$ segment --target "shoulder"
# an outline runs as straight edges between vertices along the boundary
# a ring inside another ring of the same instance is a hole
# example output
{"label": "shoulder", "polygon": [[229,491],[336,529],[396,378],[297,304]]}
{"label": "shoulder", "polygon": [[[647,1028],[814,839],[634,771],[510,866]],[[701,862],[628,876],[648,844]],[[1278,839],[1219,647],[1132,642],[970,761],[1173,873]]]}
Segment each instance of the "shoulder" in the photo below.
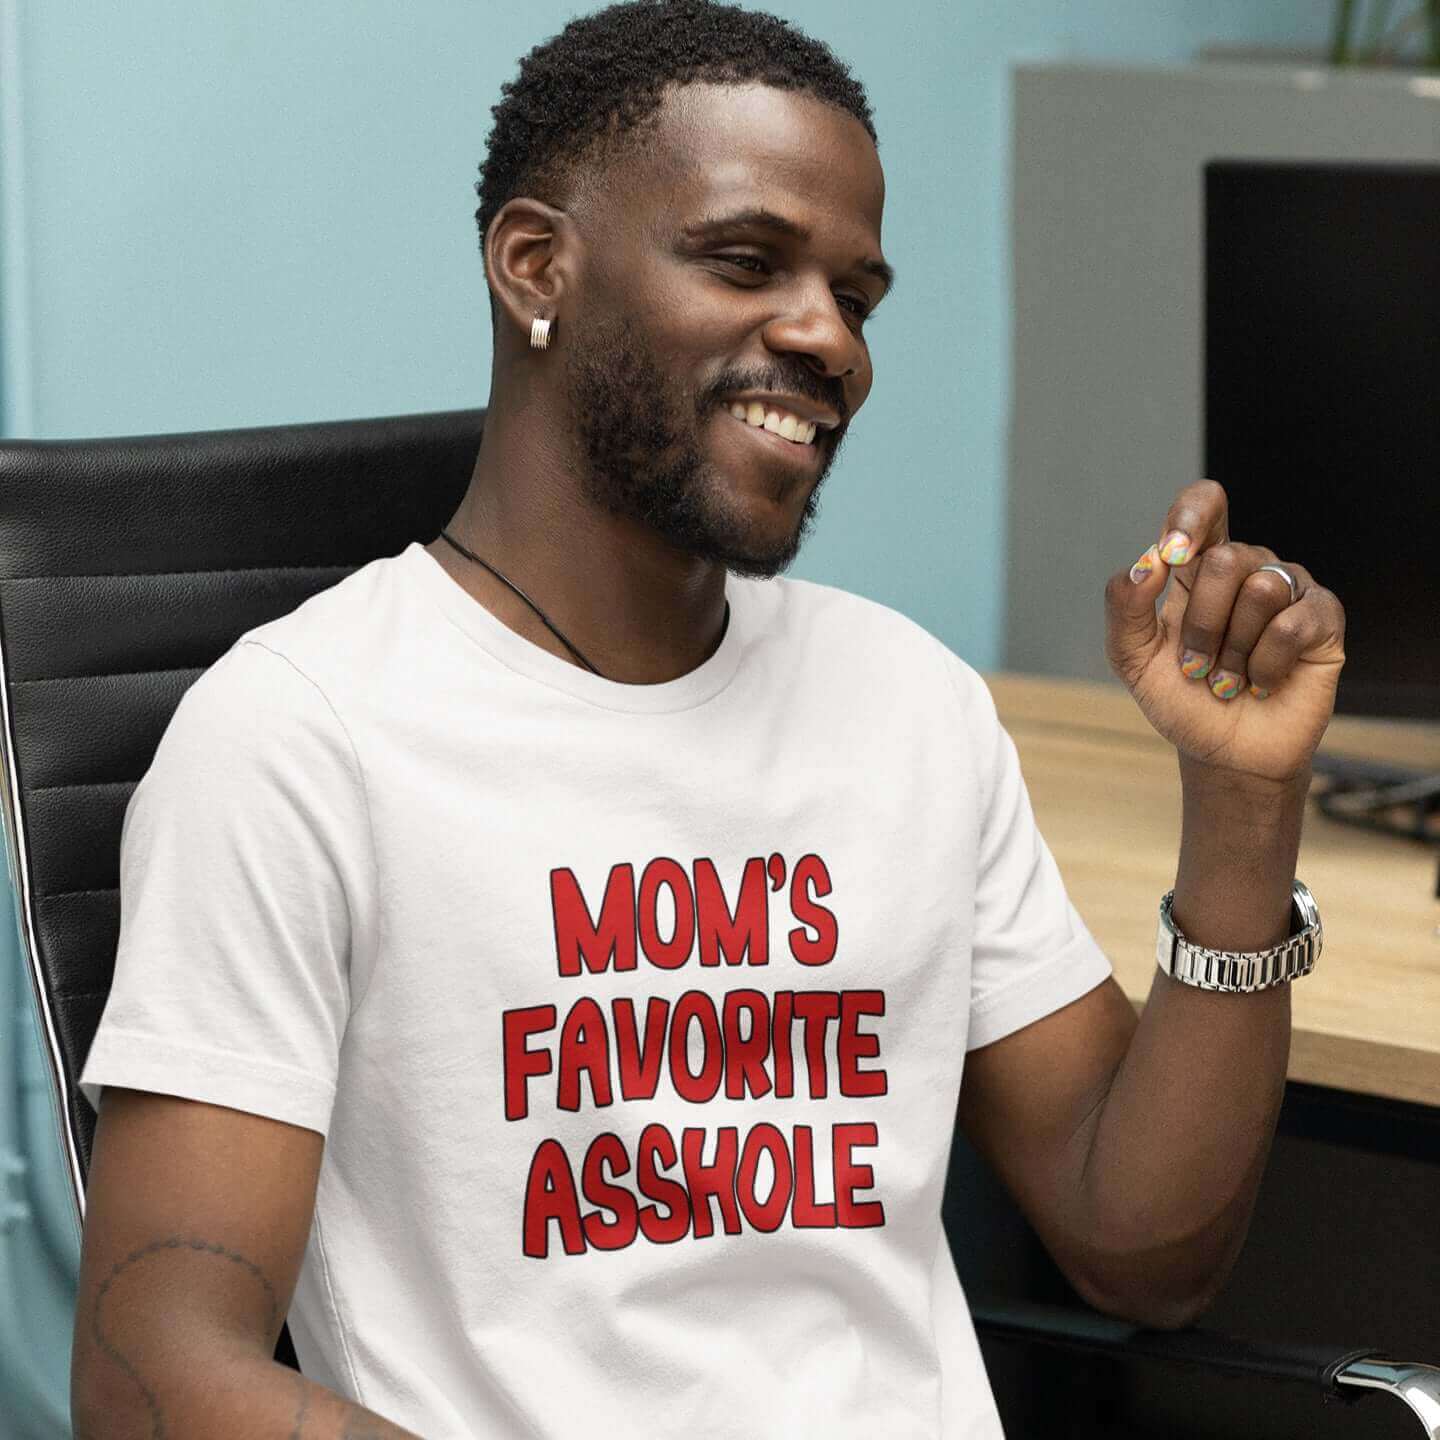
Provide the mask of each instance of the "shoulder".
{"label": "shoulder", "polygon": [[756,644],[800,657],[815,657],[828,668],[841,671],[859,682],[887,683],[904,678],[907,692],[917,685],[934,687],[938,696],[958,703],[964,710],[994,708],[987,685],[977,670],[924,626],[895,608],[835,586],[789,576],[768,580],[731,579],[744,595]]}
{"label": "shoulder", "polygon": [[292,754],[306,745],[347,751],[353,748],[337,709],[348,676],[363,675],[373,668],[374,650],[368,637],[397,600],[393,583],[394,556],[363,564],[336,583],[315,593],[288,613],[244,631],[221,656],[192,682],[181,698],[165,735],[172,751],[186,734],[208,752]]}
{"label": "shoulder", "polygon": [[393,633],[397,607],[405,605],[409,596],[398,575],[404,559],[399,555],[379,558],[358,567],[335,583],[316,592],[287,613],[249,629],[236,639],[233,649],[257,646],[282,659],[322,690],[333,694],[344,675],[363,674],[376,660],[377,637]]}

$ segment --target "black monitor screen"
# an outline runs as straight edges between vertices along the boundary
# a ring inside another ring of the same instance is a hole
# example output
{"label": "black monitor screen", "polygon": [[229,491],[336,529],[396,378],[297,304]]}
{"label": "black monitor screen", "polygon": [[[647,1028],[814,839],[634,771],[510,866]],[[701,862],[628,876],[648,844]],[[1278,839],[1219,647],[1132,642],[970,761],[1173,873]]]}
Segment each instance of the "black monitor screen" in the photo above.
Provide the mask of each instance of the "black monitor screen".
{"label": "black monitor screen", "polygon": [[1231,537],[1266,545],[1308,567],[1347,606],[1347,656],[1336,709],[1351,714],[1440,718],[1440,165],[1214,162],[1205,166],[1205,469],[1231,496]]}

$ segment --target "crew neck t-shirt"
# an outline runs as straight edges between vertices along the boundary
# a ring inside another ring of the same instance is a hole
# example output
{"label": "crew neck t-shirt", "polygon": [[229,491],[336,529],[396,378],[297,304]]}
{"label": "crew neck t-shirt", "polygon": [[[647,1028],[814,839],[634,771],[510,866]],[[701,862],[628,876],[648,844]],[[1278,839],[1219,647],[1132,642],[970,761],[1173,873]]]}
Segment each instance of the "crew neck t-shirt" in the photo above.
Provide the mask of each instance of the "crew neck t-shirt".
{"label": "crew neck t-shirt", "polygon": [[1036,827],[1015,752],[981,676],[919,626],[880,604],[800,579],[726,580],[732,618],[715,653],[680,679],[648,686],[614,683],[550,654],[501,624],[415,542],[245,634],[187,690],[124,814],[120,925],[115,981],[81,1080],[92,1105],[106,1085],[161,1092],[268,1116],[326,1136],[313,1222],[288,1322],[304,1373],[430,1440],[477,1437],[990,1440],[1002,1431],[939,1214],[965,1056],[1082,996],[1111,973]]}

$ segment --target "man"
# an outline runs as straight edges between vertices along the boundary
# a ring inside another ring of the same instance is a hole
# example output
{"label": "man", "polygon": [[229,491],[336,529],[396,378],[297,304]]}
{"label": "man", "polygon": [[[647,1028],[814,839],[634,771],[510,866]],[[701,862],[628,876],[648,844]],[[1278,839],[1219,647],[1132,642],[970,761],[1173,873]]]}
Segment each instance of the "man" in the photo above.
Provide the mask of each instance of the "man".
{"label": "man", "polygon": [[[797,551],[824,476],[873,382],[863,327],[891,280],[880,246],[883,178],[864,94],[830,52],[772,17],[682,0],[619,6],[576,21],[529,56],[496,112],[478,214],[495,326],[495,366],[484,438],[469,491],[442,537],[375,562],[239,642],[188,691],[126,815],[117,979],[83,1081],[100,1105],[76,1331],[74,1402],[78,1436],[793,1436],[980,1437],[1001,1432],[938,1214],[955,1110],[1075,1285],[1096,1306],[1162,1327],[1188,1323],[1216,1293],[1243,1239],[1281,1095],[1288,1045],[1288,984],[1208,991],[1161,974],[1138,1025],[1036,831],[1014,751],[977,673],[908,620],[856,596],[776,576]],[[1203,481],[1180,492],[1138,563],[1106,589],[1109,658],[1179,758],[1185,809],[1172,924],[1195,945],[1257,953],[1286,940],[1309,758],[1326,725],[1342,660],[1340,605],[1297,564],[1228,538],[1224,491]],[[269,1358],[287,1312],[305,1378]]]}

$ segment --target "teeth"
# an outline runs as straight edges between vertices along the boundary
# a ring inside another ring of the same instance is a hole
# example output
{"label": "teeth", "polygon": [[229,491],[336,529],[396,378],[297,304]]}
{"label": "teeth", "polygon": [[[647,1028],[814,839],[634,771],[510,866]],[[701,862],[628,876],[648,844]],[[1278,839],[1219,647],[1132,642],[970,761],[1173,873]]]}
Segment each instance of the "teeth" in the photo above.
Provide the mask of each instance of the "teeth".
{"label": "teeth", "polygon": [[759,402],[731,402],[729,408],[731,415],[755,428],[763,428],[795,443],[802,444],[812,444],[818,428],[816,422],[806,422],[791,413],[767,408]]}

